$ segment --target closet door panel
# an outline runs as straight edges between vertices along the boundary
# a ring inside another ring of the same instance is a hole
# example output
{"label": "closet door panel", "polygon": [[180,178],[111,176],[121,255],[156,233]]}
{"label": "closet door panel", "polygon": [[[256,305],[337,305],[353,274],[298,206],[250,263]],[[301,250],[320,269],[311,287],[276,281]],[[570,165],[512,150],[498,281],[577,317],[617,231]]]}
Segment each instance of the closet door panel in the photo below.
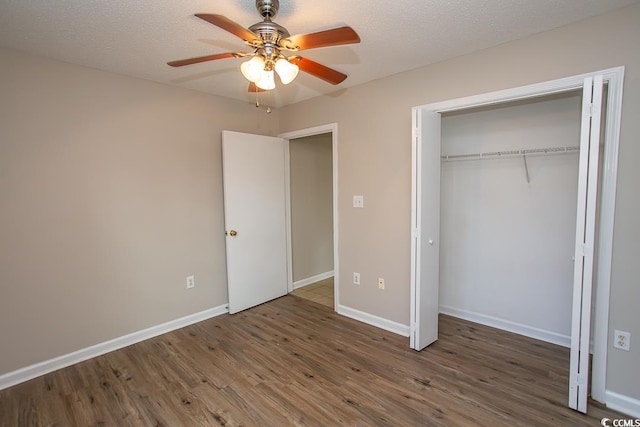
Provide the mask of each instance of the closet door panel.
{"label": "closet door panel", "polygon": [[590,335],[595,239],[595,233],[601,118],[603,86],[603,76],[585,78],[584,82],[580,150],[580,158],[576,231],[576,243],[574,273],[574,279],[569,386],[569,407],[584,413],[587,411],[587,404],[589,377]]}
{"label": "closet door panel", "polygon": [[414,113],[414,158],[417,163],[413,165],[413,202],[415,206],[412,222],[413,226],[412,253],[412,292],[410,346],[416,350],[421,350],[438,339],[439,285],[439,254],[440,222],[441,116],[437,113],[421,110]]}

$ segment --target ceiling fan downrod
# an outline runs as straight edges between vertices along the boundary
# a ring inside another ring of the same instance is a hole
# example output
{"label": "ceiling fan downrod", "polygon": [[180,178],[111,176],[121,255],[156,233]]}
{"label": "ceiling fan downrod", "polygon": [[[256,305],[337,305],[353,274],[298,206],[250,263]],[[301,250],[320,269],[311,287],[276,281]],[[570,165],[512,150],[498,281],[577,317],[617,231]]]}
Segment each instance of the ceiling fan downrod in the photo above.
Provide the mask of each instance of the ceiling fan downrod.
{"label": "ceiling fan downrod", "polygon": [[256,0],[256,7],[260,15],[266,20],[271,20],[276,16],[279,9],[279,0]]}

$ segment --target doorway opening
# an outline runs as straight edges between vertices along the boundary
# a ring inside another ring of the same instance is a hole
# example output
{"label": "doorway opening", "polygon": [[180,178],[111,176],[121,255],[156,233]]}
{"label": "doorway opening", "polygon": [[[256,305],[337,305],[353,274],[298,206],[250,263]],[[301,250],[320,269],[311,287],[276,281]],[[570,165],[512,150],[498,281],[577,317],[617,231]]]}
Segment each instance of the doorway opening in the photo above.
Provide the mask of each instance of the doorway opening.
{"label": "doorway opening", "polygon": [[334,308],[333,230],[332,141],[332,133],[324,133],[289,140],[291,228],[293,290],[291,294]]}
{"label": "doorway opening", "polygon": [[291,294],[311,300],[334,309],[338,306],[338,297],[337,262],[338,258],[337,233],[337,124],[332,124],[283,134],[279,136],[288,140],[287,201],[288,253],[289,277],[288,289]]}

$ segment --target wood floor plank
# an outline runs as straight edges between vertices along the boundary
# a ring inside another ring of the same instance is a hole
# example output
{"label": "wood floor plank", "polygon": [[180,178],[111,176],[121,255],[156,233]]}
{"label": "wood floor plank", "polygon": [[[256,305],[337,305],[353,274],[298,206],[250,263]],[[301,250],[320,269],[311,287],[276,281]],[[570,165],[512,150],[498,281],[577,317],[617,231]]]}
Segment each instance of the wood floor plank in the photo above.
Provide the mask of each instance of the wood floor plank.
{"label": "wood floor plank", "polygon": [[590,401],[588,416],[566,408],[569,354],[567,349],[447,316],[441,316],[438,341],[421,352],[409,350],[408,339],[339,315],[329,308],[295,296],[287,296],[234,315],[224,315],[142,342],[0,391],[0,426],[165,425],[274,426],[389,425],[416,426],[599,425],[601,417],[616,418],[623,416]]}

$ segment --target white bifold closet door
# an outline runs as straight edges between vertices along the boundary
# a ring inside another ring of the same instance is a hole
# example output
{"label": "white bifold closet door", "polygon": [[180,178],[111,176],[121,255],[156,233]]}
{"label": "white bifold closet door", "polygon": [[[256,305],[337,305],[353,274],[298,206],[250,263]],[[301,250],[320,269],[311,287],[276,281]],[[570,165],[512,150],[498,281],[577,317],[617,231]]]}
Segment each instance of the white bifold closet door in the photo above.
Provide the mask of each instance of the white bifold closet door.
{"label": "white bifold closet door", "polygon": [[410,349],[421,350],[438,339],[440,240],[440,215],[441,123],[441,115],[430,111],[414,111],[413,159],[412,176],[414,184],[412,188],[412,250],[411,289],[412,300],[410,308],[411,325],[410,336]]}
{"label": "white bifold closet door", "polygon": [[[436,340],[438,335],[439,285],[440,178],[441,170],[440,156],[441,142],[441,117],[439,113],[416,107],[413,112],[413,119],[412,228],[410,348],[421,350]],[[603,76],[585,78],[583,89],[578,197],[572,313],[569,407],[586,413],[589,376],[589,352],[595,239],[596,201],[598,182],[598,161],[600,137],[603,84]]]}
{"label": "white bifold closet door", "polygon": [[585,78],[583,92],[579,169],[574,276],[572,312],[569,399],[569,406],[586,414],[587,406],[589,368],[591,313],[594,262],[598,175],[603,85],[603,76]]}

